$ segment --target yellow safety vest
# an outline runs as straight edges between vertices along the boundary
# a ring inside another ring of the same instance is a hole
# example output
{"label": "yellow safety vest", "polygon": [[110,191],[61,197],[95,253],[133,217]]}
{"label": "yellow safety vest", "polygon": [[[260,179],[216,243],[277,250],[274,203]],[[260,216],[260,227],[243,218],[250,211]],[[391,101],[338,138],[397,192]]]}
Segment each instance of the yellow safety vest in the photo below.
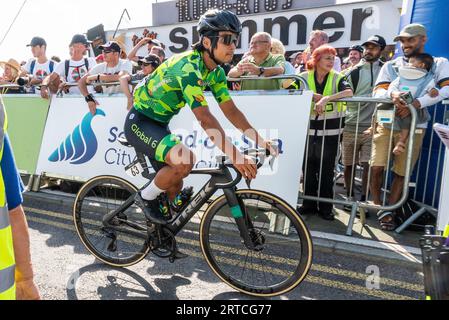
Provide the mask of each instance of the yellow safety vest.
{"label": "yellow safety vest", "polygon": [[[346,104],[342,102],[330,102],[326,105],[325,112],[318,116],[314,113],[315,104],[312,99],[310,114],[310,120],[315,121],[319,121],[330,122],[333,120],[337,119],[341,120],[342,117],[344,117],[346,109]],[[328,75],[324,90],[322,96],[330,96],[338,93],[338,85],[340,81],[343,77],[343,75],[332,70],[331,70]],[[317,91],[315,81],[315,70],[304,72],[299,75],[307,81],[310,90],[317,94]],[[337,127],[325,125],[326,130],[319,130],[318,136],[336,135],[341,134],[342,130],[343,130],[341,125],[338,125]],[[309,134],[314,134],[311,129]]]}
{"label": "yellow safety vest", "polygon": [[[9,214],[6,202],[5,186],[0,166],[0,300],[15,300],[16,296],[15,279],[15,264],[12,232],[9,220]],[[4,109],[3,104],[0,97],[0,161],[3,154],[3,146],[7,123],[6,113]]]}

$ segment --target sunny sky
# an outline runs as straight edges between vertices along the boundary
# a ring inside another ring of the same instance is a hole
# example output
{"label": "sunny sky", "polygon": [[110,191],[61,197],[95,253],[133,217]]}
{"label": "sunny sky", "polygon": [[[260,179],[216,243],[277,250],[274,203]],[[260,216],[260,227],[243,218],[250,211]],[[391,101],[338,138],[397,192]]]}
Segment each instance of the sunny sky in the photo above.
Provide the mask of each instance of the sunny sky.
{"label": "sunny sky", "polygon": [[[104,0],[28,0],[5,40],[0,46],[0,62],[13,57],[18,61],[27,60],[32,57],[30,50],[26,46],[33,36],[40,36],[46,39],[48,46],[47,51],[48,57],[56,55],[64,59],[68,57],[68,46],[73,35],[77,33],[86,33],[88,29],[101,23],[105,25],[105,30],[114,30],[119,20],[123,9],[127,9],[132,20],[128,22],[125,18],[120,27],[125,28],[133,26],[151,26],[152,18],[151,4],[153,0],[134,0],[130,1]],[[24,1],[24,0],[2,1],[2,17],[0,21],[0,42]]]}

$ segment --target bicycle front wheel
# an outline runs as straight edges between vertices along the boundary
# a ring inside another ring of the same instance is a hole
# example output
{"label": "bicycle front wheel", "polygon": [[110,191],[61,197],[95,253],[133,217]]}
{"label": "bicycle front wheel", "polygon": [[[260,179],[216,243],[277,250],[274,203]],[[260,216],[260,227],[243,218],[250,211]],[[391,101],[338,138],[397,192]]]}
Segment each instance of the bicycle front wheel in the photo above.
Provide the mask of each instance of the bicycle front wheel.
{"label": "bicycle front wheel", "polygon": [[111,176],[98,176],[85,183],[77,194],[73,209],[73,215],[77,233],[85,246],[95,257],[111,266],[124,267],[135,264],[143,259],[150,251],[147,241],[147,221],[141,209],[133,204],[124,210],[120,210],[107,225],[103,221],[104,216],[119,208],[138,191],[136,187],[122,178]]}
{"label": "bicycle front wheel", "polygon": [[277,296],[291,291],[303,281],[309,271],[312,261],[312,241],[309,231],[300,217],[293,208],[276,196],[263,191],[253,190],[238,190],[236,194],[251,229],[250,236],[260,244],[256,249],[247,247],[243,242],[227,201],[224,195],[215,200],[208,208],[204,214],[200,228],[200,241],[203,254],[209,266],[220,279],[238,291],[254,296],[263,297]]}

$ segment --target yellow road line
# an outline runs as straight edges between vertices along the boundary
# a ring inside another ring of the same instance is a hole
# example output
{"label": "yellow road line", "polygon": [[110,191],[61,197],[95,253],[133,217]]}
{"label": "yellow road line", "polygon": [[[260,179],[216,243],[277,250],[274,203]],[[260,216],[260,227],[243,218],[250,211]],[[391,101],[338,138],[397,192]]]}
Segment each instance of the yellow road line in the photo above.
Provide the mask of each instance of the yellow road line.
{"label": "yellow road line", "polygon": [[[311,270],[359,280],[365,281],[369,275],[356,272],[317,264],[312,264]],[[424,287],[416,284],[380,277],[380,284],[392,287],[399,288],[422,293],[424,291]],[[29,208],[25,208],[26,211],[30,211],[70,221],[73,221],[71,215],[56,213],[56,212],[39,209]],[[264,255],[258,255],[257,259],[263,259],[281,264],[286,264],[295,266],[297,265],[297,261],[280,257]],[[215,249],[230,253],[246,256],[247,252],[243,250],[235,249],[228,247],[215,244],[211,246]],[[177,236],[176,238],[177,242],[197,247],[199,247],[199,242],[197,241],[184,238]],[[95,225],[98,222],[88,219],[83,219],[88,223]],[[54,222],[60,228],[62,224],[66,230],[67,229],[67,225],[60,223]],[[127,237],[124,239],[132,240],[132,238]],[[68,229],[74,231],[75,227]],[[307,278],[311,277],[309,274]],[[321,283],[322,279],[320,279]]]}

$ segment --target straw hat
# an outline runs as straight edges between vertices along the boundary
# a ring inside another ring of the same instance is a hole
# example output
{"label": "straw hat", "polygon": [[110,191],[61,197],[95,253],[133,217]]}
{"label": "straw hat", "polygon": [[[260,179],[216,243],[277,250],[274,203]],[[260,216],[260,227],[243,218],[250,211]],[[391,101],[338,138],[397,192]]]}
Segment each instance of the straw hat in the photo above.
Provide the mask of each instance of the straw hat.
{"label": "straw hat", "polygon": [[0,62],[0,67],[4,70],[6,65],[10,66],[11,70],[12,77],[11,81],[14,82],[16,81],[19,76],[21,69],[20,63],[13,59],[10,59],[6,62]]}
{"label": "straw hat", "polygon": [[18,62],[14,59],[10,59],[6,62],[2,61],[1,63],[0,61],[0,67],[4,69],[7,64],[9,66],[19,73],[21,69],[20,63]]}

